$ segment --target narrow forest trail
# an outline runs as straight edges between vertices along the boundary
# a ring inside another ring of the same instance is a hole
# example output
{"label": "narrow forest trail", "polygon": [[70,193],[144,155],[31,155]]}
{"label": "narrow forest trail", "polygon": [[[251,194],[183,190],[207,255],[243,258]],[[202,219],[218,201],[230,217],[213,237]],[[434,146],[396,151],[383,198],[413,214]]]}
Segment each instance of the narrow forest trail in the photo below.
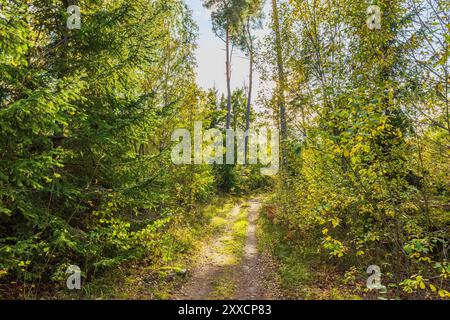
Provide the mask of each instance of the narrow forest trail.
{"label": "narrow forest trail", "polygon": [[238,283],[236,294],[234,298],[239,299],[253,300],[258,299],[274,299],[277,292],[276,286],[272,281],[268,281],[268,263],[269,257],[265,254],[261,254],[258,252],[256,232],[258,215],[261,204],[258,199],[253,199],[248,202],[250,203],[248,217],[247,238],[243,249],[244,255],[237,283]]}
{"label": "narrow forest trail", "polygon": [[214,240],[204,244],[202,251],[198,256],[196,267],[190,272],[191,276],[181,289],[172,296],[173,299],[187,299],[191,300],[200,299],[275,299],[277,291],[276,284],[269,280],[268,273],[269,257],[258,253],[256,232],[258,212],[261,205],[259,198],[253,198],[244,205],[237,204],[225,215],[226,225],[223,230]]}

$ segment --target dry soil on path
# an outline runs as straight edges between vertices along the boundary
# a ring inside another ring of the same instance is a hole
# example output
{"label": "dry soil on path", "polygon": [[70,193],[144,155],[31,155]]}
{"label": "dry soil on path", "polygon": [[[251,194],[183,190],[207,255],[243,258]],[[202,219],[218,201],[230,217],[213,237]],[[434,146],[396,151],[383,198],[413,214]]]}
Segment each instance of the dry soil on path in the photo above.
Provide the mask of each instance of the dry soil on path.
{"label": "dry soil on path", "polygon": [[[200,300],[209,299],[277,299],[277,285],[270,275],[272,265],[270,256],[258,252],[256,231],[258,214],[261,205],[258,197],[249,200],[245,207],[237,204],[225,215],[226,225],[221,233],[214,239],[203,245],[203,249],[198,255],[196,266],[189,273],[189,280],[171,297],[175,299],[196,299]],[[236,235],[232,232],[242,216],[242,210],[247,210],[247,225],[245,239],[237,250],[229,250],[225,249]],[[218,289],[218,283],[227,289]]]}

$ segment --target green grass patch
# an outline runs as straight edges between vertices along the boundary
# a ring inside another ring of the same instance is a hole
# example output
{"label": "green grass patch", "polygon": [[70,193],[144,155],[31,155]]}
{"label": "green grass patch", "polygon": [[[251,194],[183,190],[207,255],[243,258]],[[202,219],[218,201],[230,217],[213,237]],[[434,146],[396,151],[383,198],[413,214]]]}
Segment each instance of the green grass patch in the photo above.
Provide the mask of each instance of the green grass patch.
{"label": "green grass patch", "polygon": [[232,274],[231,270],[227,269],[213,282],[213,289],[209,297],[211,299],[217,300],[232,299],[235,293],[236,289],[236,284]]}
{"label": "green grass patch", "polygon": [[248,223],[247,219],[248,211],[245,207],[244,209],[241,207],[240,211],[230,228],[230,237],[224,240],[224,246],[219,250],[223,253],[228,254],[234,257],[235,263],[239,262],[243,255],[243,250],[245,243]]}

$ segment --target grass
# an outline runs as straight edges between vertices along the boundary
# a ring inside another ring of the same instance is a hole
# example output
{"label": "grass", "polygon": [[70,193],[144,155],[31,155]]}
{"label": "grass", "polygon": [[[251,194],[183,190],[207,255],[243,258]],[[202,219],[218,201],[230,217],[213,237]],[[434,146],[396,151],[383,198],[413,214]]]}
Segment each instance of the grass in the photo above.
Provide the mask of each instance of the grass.
{"label": "grass", "polygon": [[211,218],[210,226],[213,230],[214,232],[218,232],[224,229],[226,226],[227,220],[222,217],[218,216]]}
{"label": "grass", "polygon": [[225,254],[228,258],[227,265],[221,274],[213,283],[213,289],[210,298],[213,299],[232,299],[234,295],[236,288],[235,274],[234,273],[235,269],[233,267],[240,263],[244,253],[244,247],[247,234],[247,230],[248,222],[247,218],[248,214],[248,205],[246,204],[241,205],[239,214],[238,214],[230,227],[229,236],[224,239],[223,244],[224,244],[220,249],[220,253]]}
{"label": "grass", "polygon": [[232,299],[235,293],[236,285],[232,270],[229,266],[213,283],[213,289],[211,293],[209,298],[215,300],[222,299],[220,300],[227,299]]}
{"label": "grass", "polygon": [[227,242],[224,247],[225,253],[233,254],[238,262],[243,256],[243,249],[245,242],[248,223],[247,218],[248,213],[248,209],[241,206],[240,212],[236,219],[231,227],[231,236]]}

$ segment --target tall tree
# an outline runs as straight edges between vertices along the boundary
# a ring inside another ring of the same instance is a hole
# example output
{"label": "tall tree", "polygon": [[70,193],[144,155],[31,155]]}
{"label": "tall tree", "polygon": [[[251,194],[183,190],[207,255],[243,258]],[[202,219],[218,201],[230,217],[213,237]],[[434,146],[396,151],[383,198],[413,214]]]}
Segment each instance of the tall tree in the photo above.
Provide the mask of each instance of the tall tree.
{"label": "tall tree", "polygon": [[242,13],[246,6],[246,2],[241,0],[204,0],[204,6],[212,11],[211,16],[213,26],[213,30],[215,33],[225,44],[226,60],[225,58],[226,71],[227,101],[226,129],[230,129],[231,117],[231,68],[232,50],[231,44],[235,42],[236,37],[239,31],[239,27]]}
{"label": "tall tree", "polygon": [[283,55],[281,33],[280,21],[277,0],[272,0],[272,26],[274,34],[275,44],[276,59],[277,69],[277,91],[276,98],[278,107],[280,128],[281,134],[282,162],[282,163],[286,165],[287,157],[286,149],[287,137],[286,109],[285,92],[285,75],[284,70]]}
{"label": "tall tree", "polygon": [[[252,31],[255,28],[260,28],[262,20],[262,8],[263,2],[260,0],[242,0],[246,2],[246,7],[241,16],[241,24],[242,32],[238,38],[240,48],[248,55],[249,61],[249,68],[248,77],[249,79],[247,96],[246,117],[246,122],[245,129],[247,133],[250,126],[250,118],[252,97],[253,79],[253,74],[255,54],[255,40]],[[245,163],[247,162],[248,136],[246,136],[244,145]]]}

